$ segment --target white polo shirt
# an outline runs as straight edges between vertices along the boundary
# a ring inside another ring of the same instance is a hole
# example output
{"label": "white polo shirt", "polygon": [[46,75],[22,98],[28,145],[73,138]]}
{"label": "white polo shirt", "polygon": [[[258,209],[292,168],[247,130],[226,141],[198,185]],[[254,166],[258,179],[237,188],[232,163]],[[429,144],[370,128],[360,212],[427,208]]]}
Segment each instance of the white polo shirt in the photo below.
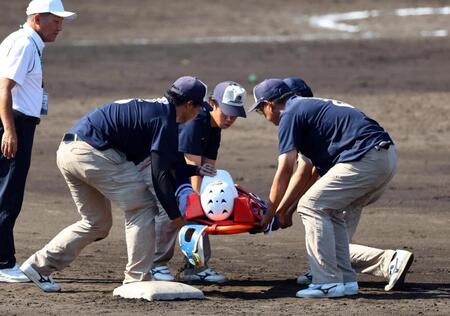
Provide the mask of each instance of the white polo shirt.
{"label": "white polo shirt", "polygon": [[45,44],[38,34],[25,22],[23,28],[9,35],[0,45],[0,77],[8,78],[17,82],[12,91],[12,97],[13,109],[17,110],[26,115],[40,117],[43,100],[43,85],[41,57]]}

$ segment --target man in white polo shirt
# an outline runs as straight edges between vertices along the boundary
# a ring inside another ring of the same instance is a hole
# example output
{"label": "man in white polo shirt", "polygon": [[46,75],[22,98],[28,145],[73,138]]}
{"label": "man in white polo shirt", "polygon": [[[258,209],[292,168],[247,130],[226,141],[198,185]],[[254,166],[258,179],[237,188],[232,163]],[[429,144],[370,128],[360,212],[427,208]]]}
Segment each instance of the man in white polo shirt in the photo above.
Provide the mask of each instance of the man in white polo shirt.
{"label": "man in white polo shirt", "polygon": [[46,42],[53,42],[62,28],[63,19],[71,20],[75,18],[76,13],[65,11],[61,0],[34,0],[29,3],[26,13],[28,17],[26,23],[18,30],[9,35],[0,45],[0,135],[1,139],[0,168],[0,282],[29,282],[28,278],[21,272],[16,262],[13,232],[14,224],[21,210],[26,180],[30,164],[35,129],[40,120],[40,115],[46,115],[48,111],[48,94],[44,91],[42,54]]}

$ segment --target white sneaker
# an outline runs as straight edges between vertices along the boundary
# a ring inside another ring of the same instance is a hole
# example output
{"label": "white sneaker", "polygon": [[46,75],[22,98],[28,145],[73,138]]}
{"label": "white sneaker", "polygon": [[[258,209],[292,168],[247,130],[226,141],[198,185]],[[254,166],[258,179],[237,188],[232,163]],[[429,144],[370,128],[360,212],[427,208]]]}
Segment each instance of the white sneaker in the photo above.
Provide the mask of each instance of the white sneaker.
{"label": "white sneaker", "polygon": [[393,289],[398,289],[403,285],[405,277],[407,273],[409,268],[414,260],[414,256],[411,252],[404,250],[396,250],[395,254],[389,266],[389,282],[385,287],[385,291],[389,291]]}
{"label": "white sneaker", "polygon": [[302,275],[298,276],[297,279],[297,284],[301,284],[308,285],[312,283],[312,275],[310,271],[308,271]]}
{"label": "white sneaker", "polygon": [[358,282],[354,281],[356,282],[350,282],[344,283],[344,295],[347,296],[357,295],[359,293],[359,289]]}
{"label": "white sneaker", "polygon": [[24,274],[22,272],[20,269],[18,264],[14,264],[16,265],[12,268],[4,269],[0,269],[0,282],[13,283],[19,283],[30,282],[29,278]]}
{"label": "white sneaker", "polygon": [[207,268],[207,269],[201,271],[190,269],[186,269],[183,273],[183,280],[185,281],[189,281],[211,283],[223,283],[227,281],[226,277],[218,273],[211,268]]}
{"label": "white sneaker", "polygon": [[158,281],[173,281],[176,279],[175,278],[171,273],[168,266],[166,265],[162,266],[159,266],[151,269],[152,279]]}
{"label": "white sneaker", "polygon": [[26,261],[20,268],[21,271],[32,281],[41,289],[45,292],[59,292],[62,288],[58,285],[60,284],[55,283],[51,276],[46,277],[42,275],[37,271],[29,264]]}
{"label": "white sneaker", "polygon": [[301,290],[296,293],[296,296],[302,298],[322,298],[341,297],[345,295],[345,288],[343,283],[331,283],[327,284],[310,284],[308,288]]}

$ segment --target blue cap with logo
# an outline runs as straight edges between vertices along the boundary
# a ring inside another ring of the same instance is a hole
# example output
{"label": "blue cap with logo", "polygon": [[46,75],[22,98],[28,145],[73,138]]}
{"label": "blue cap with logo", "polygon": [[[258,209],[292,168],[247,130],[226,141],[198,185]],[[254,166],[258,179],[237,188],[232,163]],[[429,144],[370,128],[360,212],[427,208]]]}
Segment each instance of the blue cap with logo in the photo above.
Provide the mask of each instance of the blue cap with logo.
{"label": "blue cap with logo", "polygon": [[298,77],[288,77],[290,78],[286,78],[283,80],[289,87],[294,94],[304,97],[313,97],[313,93],[311,89],[304,80]]}
{"label": "blue cap with logo", "polygon": [[244,106],[246,100],[247,94],[245,89],[239,84],[235,82],[231,81],[225,81],[217,84],[214,90],[212,95],[212,99],[216,101],[224,114],[228,116],[246,117]]}
{"label": "blue cap with logo", "polygon": [[254,87],[253,92],[255,103],[249,108],[248,112],[254,111],[257,108],[265,101],[272,101],[286,94],[291,92],[291,90],[287,84],[283,80],[279,79],[266,79]]}
{"label": "blue cap with logo", "polygon": [[201,81],[194,77],[190,76],[184,76],[177,79],[168,90],[184,97],[188,100],[191,100],[198,103],[203,103],[205,99],[207,92],[207,86]]}

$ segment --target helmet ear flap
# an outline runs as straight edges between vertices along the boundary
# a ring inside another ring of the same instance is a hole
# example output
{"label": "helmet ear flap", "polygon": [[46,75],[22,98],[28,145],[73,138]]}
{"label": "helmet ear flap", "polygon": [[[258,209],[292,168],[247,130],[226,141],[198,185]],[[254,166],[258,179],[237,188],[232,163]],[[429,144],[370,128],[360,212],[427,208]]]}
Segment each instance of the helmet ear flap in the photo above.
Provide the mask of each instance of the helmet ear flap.
{"label": "helmet ear flap", "polygon": [[206,225],[189,224],[182,227],[179,232],[178,237],[179,245],[182,252],[186,257],[190,263],[196,267],[201,267],[205,265],[205,259],[203,247],[203,236],[207,227]]}

